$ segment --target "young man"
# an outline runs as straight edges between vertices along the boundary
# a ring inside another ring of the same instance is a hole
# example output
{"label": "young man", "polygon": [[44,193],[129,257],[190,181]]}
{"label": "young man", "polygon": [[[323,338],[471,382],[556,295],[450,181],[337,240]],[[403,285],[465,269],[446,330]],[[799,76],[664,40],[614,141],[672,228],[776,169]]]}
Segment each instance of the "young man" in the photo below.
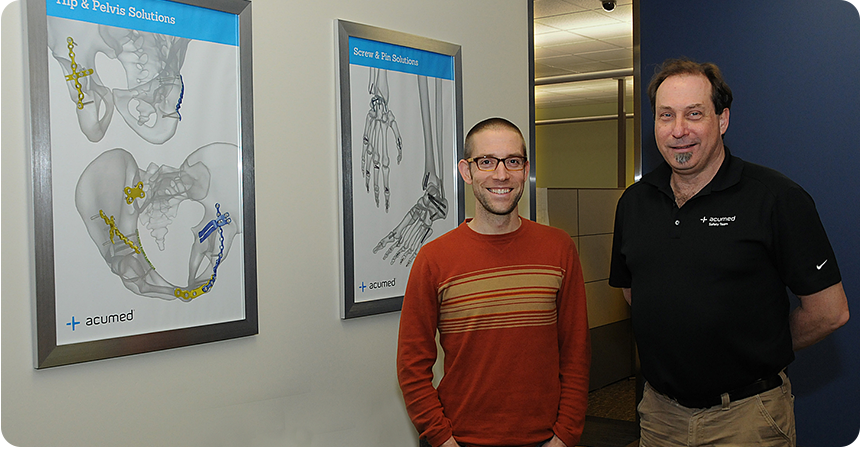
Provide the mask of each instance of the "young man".
{"label": "young man", "polygon": [[[475,217],[420,248],[412,269],[402,307],[397,360],[398,376],[408,412],[424,444],[454,446],[459,444],[493,446],[577,445],[582,432],[587,398],[590,357],[585,292],[579,259],[572,240],[565,232],[520,218],[517,205],[524,189],[529,166],[523,136],[516,126],[503,118],[490,118],[475,125],[466,136],[464,157],[457,166],[465,182],[471,185],[476,199]],[[444,375],[437,389],[432,385],[432,367],[437,358],[436,334],[438,330],[444,357]]]}
{"label": "young man", "polygon": [[[647,382],[640,406],[641,446],[758,446],[795,445],[794,413],[790,382],[783,369],[794,359],[794,351],[819,341],[848,321],[848,306],[836,260],[810,195],[777,171],[743,161],[730,153],[722,138],[728,127],[732,94],[716,65],[669,59],[650,83],[649,94],[655,115],[655,138],[665,162],[626,190],[617,206],[609,284],[621,288],[631,308],[642,373]],[[802,305],[790,313],[786,285],[799,297]]]}

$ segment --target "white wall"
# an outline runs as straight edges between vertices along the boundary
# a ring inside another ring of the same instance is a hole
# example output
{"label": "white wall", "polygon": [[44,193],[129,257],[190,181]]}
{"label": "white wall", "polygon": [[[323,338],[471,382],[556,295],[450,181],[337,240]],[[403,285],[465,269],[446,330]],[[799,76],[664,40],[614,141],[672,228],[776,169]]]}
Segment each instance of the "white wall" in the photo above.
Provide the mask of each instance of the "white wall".
{"label": "white wall", "polygon": [[2,433],[9,443],[25,446],[133,445],[236,445],[407,446],[417,444],[416,434],[406,414],[394,371],[398,313],[344,321],[339,320],[337,146],[336,128],[334,19],[339,18],[463,45],[464,128],[494,114],[508,117],[528,133],[528,64],[527,0],[380,0],[376,1],[334,0],[303,1],[254,0],[253,11],[259,336],[38,371],[33,369],[31,307],[34,297],[33,234],[28,212],[28,168],[25,152],[21,4],[11,3],[2,14],[2,285]]}

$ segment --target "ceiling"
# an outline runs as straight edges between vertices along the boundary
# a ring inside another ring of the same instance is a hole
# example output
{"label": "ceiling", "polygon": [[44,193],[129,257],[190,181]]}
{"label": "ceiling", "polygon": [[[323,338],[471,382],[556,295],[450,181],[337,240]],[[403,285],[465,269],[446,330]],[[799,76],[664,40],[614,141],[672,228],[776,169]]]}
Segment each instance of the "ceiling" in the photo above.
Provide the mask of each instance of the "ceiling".
{"label": "ceiling", "polygon": [[[633,0],[617,0],[617,6],[610,13],[603,9],[601,0],[534,0],[534,24],[535,76],[537,80],[576,75],[627,69],[631,75],[633,66]],[[616,102],[618,87],[616,79],[609,79],[547,84],[535,86],[535,105],[539,108],[548,108]],[[626,91],[628,97],[632,98],[633,86],[632,76],[628,76]]]}

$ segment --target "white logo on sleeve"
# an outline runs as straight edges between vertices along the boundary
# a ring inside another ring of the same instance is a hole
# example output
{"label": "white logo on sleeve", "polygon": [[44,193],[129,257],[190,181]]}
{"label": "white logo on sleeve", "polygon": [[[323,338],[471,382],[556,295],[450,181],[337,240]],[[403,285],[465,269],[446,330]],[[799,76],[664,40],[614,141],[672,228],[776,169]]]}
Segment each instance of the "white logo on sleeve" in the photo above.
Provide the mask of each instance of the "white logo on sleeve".
{"label": "white logo on sleeve", "polygon": [[827,260],[825,260],[825,261],[818,265],[816,265],[816,269],[819,270],[821,270],[824,265],[829,261]]}

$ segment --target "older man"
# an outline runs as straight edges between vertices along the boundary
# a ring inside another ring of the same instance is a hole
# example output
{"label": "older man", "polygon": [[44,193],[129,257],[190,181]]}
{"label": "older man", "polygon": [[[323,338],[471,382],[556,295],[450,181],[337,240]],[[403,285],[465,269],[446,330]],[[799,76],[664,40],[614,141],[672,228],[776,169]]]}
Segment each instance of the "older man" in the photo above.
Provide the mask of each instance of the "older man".
{"label": "older man", "polygon": [[[798,185],[774,170],[744,161],[730,153],[722,138],[729,125],[732,94],[716,65],[669,59],[651,81],[649,93],[655,117],[655,139],[665,162],[626,190],[617,206],[611,268],[610,285],[621,288],[631,308],[642,373],[647,382],[640,406],[641,445],[665,446],[730,445],[734,446],[795,445],[793,399],[785,368],[794,358],[794,351],[819,341],[849,320],[847,303],[835,257],[811,197]],[[801,306],[791,312],[786,287],[800,297]]]}

